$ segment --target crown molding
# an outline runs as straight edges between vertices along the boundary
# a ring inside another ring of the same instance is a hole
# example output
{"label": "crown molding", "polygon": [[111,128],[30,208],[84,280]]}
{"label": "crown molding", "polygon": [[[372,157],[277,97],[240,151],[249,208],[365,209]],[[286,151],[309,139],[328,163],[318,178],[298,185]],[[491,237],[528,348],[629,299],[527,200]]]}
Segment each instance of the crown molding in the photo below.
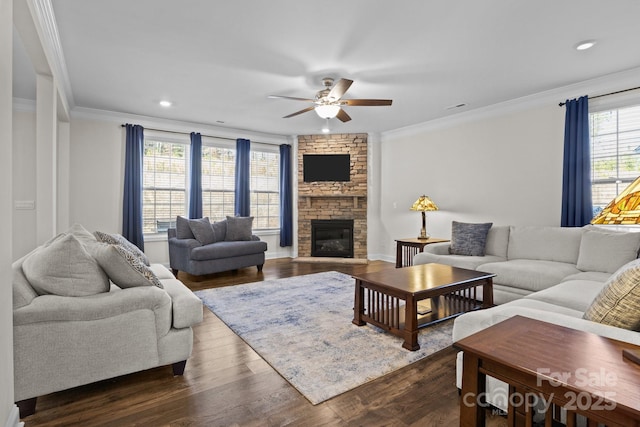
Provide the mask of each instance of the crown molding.
{"label": "crown molding", "polygon": [[62,90],[61,96],[61,100],[68,113],[75,105],[68,70],[66,64],[51,0],[27,0],[28,5],[32,15],[46,56],[54,78],[57,83]]}
{"label": "crown molding", "polygon": [[159,118],[155,117],[81,107],[75,107],[71,112],[71,119],[97,120],[121,124],[126,123],[133,123],[138,124],[144,127],[155,128],[172,132],[197,132],[221,138],[245,138],[257,143],[274,144],[290,144],[292,139],[290,135],[283,135],[264,133],[234,128],[219,127],[200,123]]}
{"label": "crown molding", "polygon": [[35,100],[13,97],[13,112],[36,112],[36,102]]}
{"label": "crown molding", "polygon": [[[486,119],[506,114],[514,113],[528,109],[553,105],[557,107],[560,102],[590,93],[594,96],[604,93],[627,89],[640,85],[640,67],[638,67],[565,86],[510,100],[484,107],[466,111],[454,115],[380,133],[382,140],[410,137],[425,132],[457,126],[469,122]],[[640,90],[635,96],[640,101]]]}

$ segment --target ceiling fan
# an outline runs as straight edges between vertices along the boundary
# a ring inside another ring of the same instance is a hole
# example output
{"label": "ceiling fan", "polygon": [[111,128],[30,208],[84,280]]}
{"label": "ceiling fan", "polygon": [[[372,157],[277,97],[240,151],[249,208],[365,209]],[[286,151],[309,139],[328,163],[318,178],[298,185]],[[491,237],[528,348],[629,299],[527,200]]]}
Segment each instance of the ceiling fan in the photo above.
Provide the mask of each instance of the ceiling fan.
{"label": "ceiling fan", "polygon": [[351,121],[351,117],[344,111],[343,106],[387,106],[392,104],[392,100],[378,99],[341,99],[354,81],[342,78],[334,85],[334,78],[325,77],[322,81],[325,88],[317,92],[315,99],[273,95],[269,95],[269,98],[285,99],[312,102],[314,105],[288,115],[283,118],[289,118],[313,110],[322,118],[328,119],[336,117],[343,122]]}

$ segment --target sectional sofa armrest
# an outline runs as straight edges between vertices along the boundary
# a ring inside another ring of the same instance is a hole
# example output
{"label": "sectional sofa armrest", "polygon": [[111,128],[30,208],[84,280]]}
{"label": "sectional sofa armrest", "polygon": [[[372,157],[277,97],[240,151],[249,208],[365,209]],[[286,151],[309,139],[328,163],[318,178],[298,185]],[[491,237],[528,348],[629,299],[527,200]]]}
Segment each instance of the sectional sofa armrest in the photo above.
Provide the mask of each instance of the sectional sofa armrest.
{"label": "sectional sofa armrest", "polygon": [[76,322],[100,320],[118,316],[131,312],[141,310],[149,310],[154,313],[157,332],[158,336],[164,336],[169,330],[171,326],[171,297],[164,290],[154,286],[139,287],[114,290],[96,295],[80,297],[71,297],[51,295],[42,295],[33,299],[30,304],[14,310],[13,315],[14,327],[52,322]]}
{"label": "sectional sofa armrest", "polygon": [[259,241],[262,240],[258,237],[260,236],[252,235],[251,238],[252,241]]}
{"label": "sectional sofa armrest", "polygon": [[441,243],[436,243],[430,244],[425,246],[423,251],[427,253],[430,253],[438,255],[449,255],[449,251],[450,243],[448,242],[439,242]]}

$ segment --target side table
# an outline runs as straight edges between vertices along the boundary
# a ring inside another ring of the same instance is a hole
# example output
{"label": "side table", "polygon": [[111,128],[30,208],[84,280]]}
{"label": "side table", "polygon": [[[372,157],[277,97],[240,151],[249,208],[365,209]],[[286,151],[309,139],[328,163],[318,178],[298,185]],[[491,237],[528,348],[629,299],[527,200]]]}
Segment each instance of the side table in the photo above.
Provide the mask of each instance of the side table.
{"label": "side table", "polygon": [[413,258],[417,253],[422,252],[425,246],[432,243],[449,242],[449,239],[431,238],[426,239],[414,238],[404,238],[402,239],[396,239],[397,244],[396,259],[396,268],[411,266],[413,265]]}
{"label": "side table", "polygon": [[[639,351],[640,347],[632,344],[607,338],[591,333],[519,316],[514,316],[460,340],[454,343],[454,347],[463,351],[463,374],[460,407],[460,427],[479,427],[485,425],[485,412],[488,406],[484,398],[486,376],[490,376],[509,384],[509,395],[504,397],[508,404],[507,425],[512,427],[533,425],[533,414],[538,411],[544,412],[545,426],[558,426],[560,407],[566,410],[566,426],[571,427],[576,426],[577,415],[584,415],[588,420],[588,426],[604,424],[608,427],[621,427],[640,426],[640,367],[622,356],[624,350]],[[544,408],[534,407],[535,397],[545,402]]]}

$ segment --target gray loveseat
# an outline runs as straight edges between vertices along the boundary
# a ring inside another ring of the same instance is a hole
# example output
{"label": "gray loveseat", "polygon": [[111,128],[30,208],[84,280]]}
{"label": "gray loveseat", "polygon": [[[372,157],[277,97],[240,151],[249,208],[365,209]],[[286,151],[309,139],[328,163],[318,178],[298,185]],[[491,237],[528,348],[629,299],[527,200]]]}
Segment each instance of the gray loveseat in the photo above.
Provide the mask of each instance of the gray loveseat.
{"label": "gray loveseat", "polygon": [[265,261],[266,242],[260,240],[258,236],[252,234],[251,225],[253,217],[228,217],[224,220],[211,223],[207,217],[201,219],[191,220],[178,216],[176,223],[176,228],[168,228],[168,237],[170,266],[175,276],[181,271],[197,276],[255,266],[261,272]]}
{"label": "gray loveseat", "polygon": [[34,412],[37,396],[164,365],[172,365],[174,375],[181,375],[192,350],[193,340],[192,326],[200,322],[203,316],[202,302],[161,264],[143,265],[144,254],[122,249],[122,245],[99,241],[80,225],[74,225],[70,230],[57,236],[13,263],[14,394],[22,418]]}

